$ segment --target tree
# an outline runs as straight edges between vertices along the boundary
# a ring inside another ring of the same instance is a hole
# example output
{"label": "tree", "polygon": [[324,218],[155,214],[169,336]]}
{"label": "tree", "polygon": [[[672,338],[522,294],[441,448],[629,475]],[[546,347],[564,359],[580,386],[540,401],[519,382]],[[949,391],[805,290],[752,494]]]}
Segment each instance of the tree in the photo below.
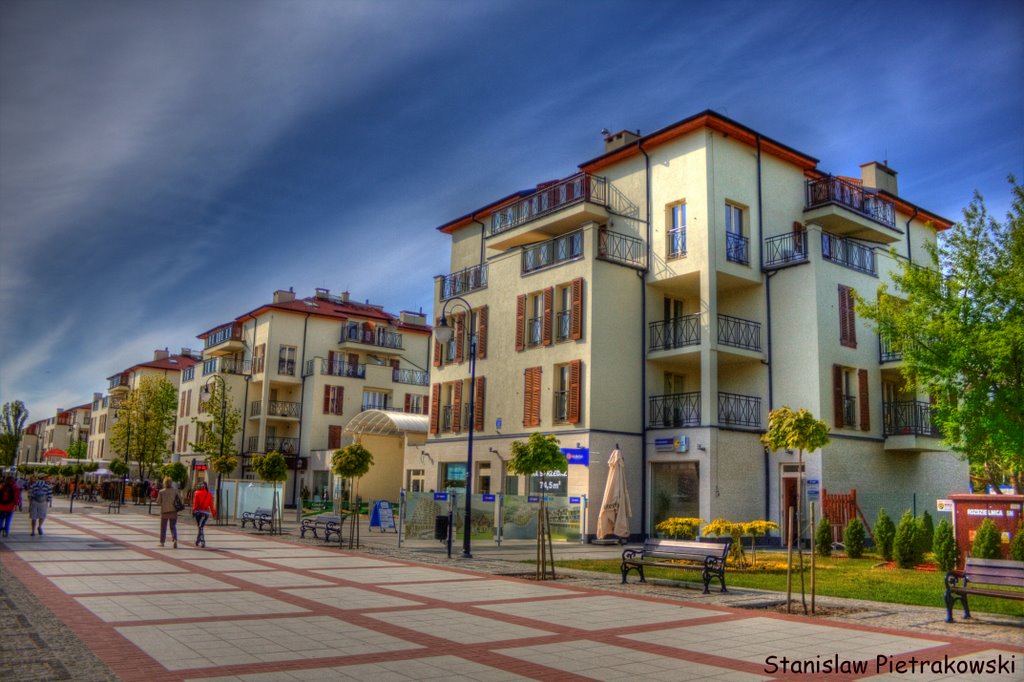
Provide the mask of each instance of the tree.
{"label": "tree", "polygon": [[[508,464],[508,472],[530,476],[553,471],[563,473],[567,471],[568,461],[564,453],[560,450],[558,440],[554,435],[544,435],[534,432],[526,442],[514,441],[511,446],[512,456]],[[536,579],[541,580],[548,579],[548,568],[550,564],[550,578],[555,579],[554,560],[547,511],[545,504],[545,497],[542,493],[538,510]]]}
{"label": "tree", "polygon": [[[811,452],[826,446],[830,442],[829,427],[822,421],[817,419],[807,410],[803,408],[795,412],[787,405],[772,411],[769,415],[768,431],[761,436],[761,441],[772,450],[796,450],[798,454],[799,469],[801,476],[797,478],[797,499],[795,512],[797,533],[796,534],[800,571],[802,604],[805,615],[807,612],[804,585],[804,569],[801,537],[803,526],[801,509],[804,450]],[[791,582],[792,564],[791,555],[787,562],[787,612],[791,601]],[[791,537],[793,532],[791,527],[787,534]]]}
{"label": "tree", "polygon": [[818,523],[815,536],[817,553],[823,557],[830,557],[832,554],[832,543],[833,543],[831,522],[826,516],[822,516]]}
{"label": "tree", "polygon": [[932,549],[934,538],[934,523],[928,511],[924,510],[922,516],[918,518],[919,530],[920,552],[922,556]]}
{"label": "tree", "polygon": [[[369,471],[373,464],[373,454],[360,443],[356,442],[334,452],[332,456],[332,470],[335,475],[346,479],[350,479],[354,482],[350,487],[350,500],[349,507],[351,511],[353,520],[350,524],[349,539],[349,548],[358,547],[358,525],[359,513],[357,487],[359,479]],[[341,543],[341,535],[339,531],[339,546]]]}
{"label": "tree", "polygon": [[75,439],[71,441],[66,451],[69,459],[81,460],[87,457],[88,452],[87,441]]}
{"label": "tree", "polygon": [[956,567],[959,556],[959,551],[955,539],[952,525],[947,519],[942,519],[939,523],[935,531],[933,544],[932,548],[940,570],[947,572],[951,571]]}
{"label": "tree", "polygon": [[278,512],[278,499],[277,484],[286,480],[288,469],[286,461],[280,452],[274,450],[266,454],[253,457],[253,468],[261,480],[272,483],[274,504],[272,506],[272,534],[276,528],[280,533],[280,516]]}
{"label": "tree", "polygon": [[853,559],[859,558],[863,555],[866,532],[864,525],[858,518],[852,518],[844,530],[843,539],[846,550],[847,556]]}
{"label": "tree", "polygon": [[148,479],[154,470],[162,465],[171,448],[171,436],[175,425],[178,400],[177,389],[164,377],[148,376],[142,378],[137,389],[133,389],[124,397],[115,422],[111,430],[110,442],[112,450],[123,454],[127,462],[135,462],[141,479]]}
{"label": "tree", "polygon": [[180,486],[188,479],[188,468],[180,462],[173,462],[167,464],[162,467],[161,474],[164,476],[169,477]]}
{"label": "tree", "polygon": [[129,464],[122,458],[114,458],[108,465],[109,470],[115,475],[118,476],[121,482],[121,494],[119,497],[123,503],[124,497],[124,484],[125,478],[130,470]]}
{"label": "tree", "polygon": [[0,413],[0,466],[8,467],[16,463],[19,448],[24,432],[24,425],[28,417],[28,411],[22,401],[16,400],[4,404]]}
{"label": "tree", "polygon": [[998,529],[990,518],[985,518],[977,530],[974,539],[971,549],[971,557],[987,559],[995,559],[1000,558],[1000,553],[1001,537]]}
{"label": "tree", "polygon": [[1021,522],[1015,531],[1009,547],[1009,554],[1011,559],[1017,561],[1024,561],[1024,522]]}
{"label": "tree", "polygon": [[1018,494],[1024,484],[1024,368],[1024,190],[1011,175],[1012,206],[1004,224],[989,216],[982,197],[976,192],[960,221],[935,245],[928,245],[929,268],[922,268],[905,261],[893,278],[896,292],[890,296],[887,285],[880,286],[876,303],[858,302],[857,312],[873,322],[879,334],[903,355],[903,372],[909,383],[933,398],[933,423],[939,427],[947,444],[970,463],[973,472],[995,487],[1008,482]]}
{"label": "tree", "polygon": [[207,400],[203,402],[201,411],[207,413],[192,418],[192,422],[197,428],[197,440],[189,443],[194,452],[206,455],[209,465],[217,475],[216,490],[216,508],[218,512],[218,523],[224,523],[224,515],[220,513],[221,507],[221,478],[232,473],[238,466],[235,438],[241,429],[242,416],[240,410],[231,406],[230,389],[223,380],[215,380]]}
{"label": "tree", "polygon": [[883,558],[887,561],[893,561],[893,548],[896,529],[895,525],[886,512],[884,508],[880,508],[876,517],[874,535],[876,547]]}
{"label": "tree", "polygon": [[900,568],[912,568],[923,560],[919,536],[921,532],[920,524],[908,508],[903,515],[896,529],[894,540],[894,557],[897,564]]}

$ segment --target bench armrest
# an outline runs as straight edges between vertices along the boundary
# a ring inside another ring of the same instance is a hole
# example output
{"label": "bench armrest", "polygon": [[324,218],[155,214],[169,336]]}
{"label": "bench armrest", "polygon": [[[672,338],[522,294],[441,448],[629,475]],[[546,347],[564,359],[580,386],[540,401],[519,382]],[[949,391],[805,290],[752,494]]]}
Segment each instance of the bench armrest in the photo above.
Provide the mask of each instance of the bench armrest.
{"label": "bench armrest", "polygon": [[639,548],[627,548],[623,550],[622,555],[622,560],[629,559],[642,558],[643,554],[643,550]]}

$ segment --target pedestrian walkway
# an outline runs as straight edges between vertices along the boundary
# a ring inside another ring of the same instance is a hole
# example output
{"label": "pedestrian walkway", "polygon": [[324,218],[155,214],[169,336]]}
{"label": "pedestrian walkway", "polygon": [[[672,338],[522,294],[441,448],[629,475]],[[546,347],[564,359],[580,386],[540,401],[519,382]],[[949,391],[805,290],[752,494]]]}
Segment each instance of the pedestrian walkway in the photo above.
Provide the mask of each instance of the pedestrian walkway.
{"label": "pedestrian walkway", "polygon": [[[991,641],[738,609],[711,600],[670,598],[635,585],[611,592],[583,579],[540,583],[478,570],[500,563],[492,557],[450,562],[433,547],[352,551],[230,528],[207,527],[208,549],[192,547],[196,529],[182,515],[179,549],[158,546],[156,515],[79,513],[54,512],[46,524],[44,537],[29,537],[24,515],[17,515],[13,531],[0,550],[1,564],[92,651],[102,667],[88,671],[89,662],[62,660],[33,677],[0,669],[2,679],[219,680],[561,680],[648,680],[869,679],[873,680],[1024,679],[1024,643]],[[19,629],[27,613],[13,628],[3,623],[3,640],[32,637]]]}

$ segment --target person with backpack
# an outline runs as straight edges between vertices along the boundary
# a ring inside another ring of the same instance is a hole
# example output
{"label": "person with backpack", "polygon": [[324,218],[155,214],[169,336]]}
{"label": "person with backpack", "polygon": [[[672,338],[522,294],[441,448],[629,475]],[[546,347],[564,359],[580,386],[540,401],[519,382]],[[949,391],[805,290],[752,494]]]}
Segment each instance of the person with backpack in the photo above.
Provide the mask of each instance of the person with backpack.
{"label": "person with backpack", "polygon": [[48,508],[52,500],[53,489],[46,479],[46,475],[36,476],[31,477],[28,491],[30,504],[29,509],[32,530],[31,535],[43,535],[43,523],[46,519]]}
{"label": "person with backpack", "polygon": [[11,520],[14,510],[17,505],[17,494],[16,485],[12,476],[1,476],[0,481],[0,535],[5,537],[9,535]]}

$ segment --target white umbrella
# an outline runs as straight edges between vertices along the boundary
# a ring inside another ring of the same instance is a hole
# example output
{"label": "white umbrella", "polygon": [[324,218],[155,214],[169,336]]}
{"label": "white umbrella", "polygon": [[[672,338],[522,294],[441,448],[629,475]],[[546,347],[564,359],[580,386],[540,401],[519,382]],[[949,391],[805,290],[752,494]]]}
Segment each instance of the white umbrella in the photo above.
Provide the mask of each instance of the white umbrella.
{"label": "white umbrella", "polygon": [[95,471],[86,473],[86,475],[99,476],[108,476],[112,475],[110,471],[106,468],[100,468]]}
{"label": "white umbrella", "polygon": [[608,462],[609,472],[600,513],[598,518],[597,539],[603,539],[611,535],[626,539],[629,535],[629,517],[631,513],[629,500],[623,468],[623,459],[617,447],[612,453]]}

